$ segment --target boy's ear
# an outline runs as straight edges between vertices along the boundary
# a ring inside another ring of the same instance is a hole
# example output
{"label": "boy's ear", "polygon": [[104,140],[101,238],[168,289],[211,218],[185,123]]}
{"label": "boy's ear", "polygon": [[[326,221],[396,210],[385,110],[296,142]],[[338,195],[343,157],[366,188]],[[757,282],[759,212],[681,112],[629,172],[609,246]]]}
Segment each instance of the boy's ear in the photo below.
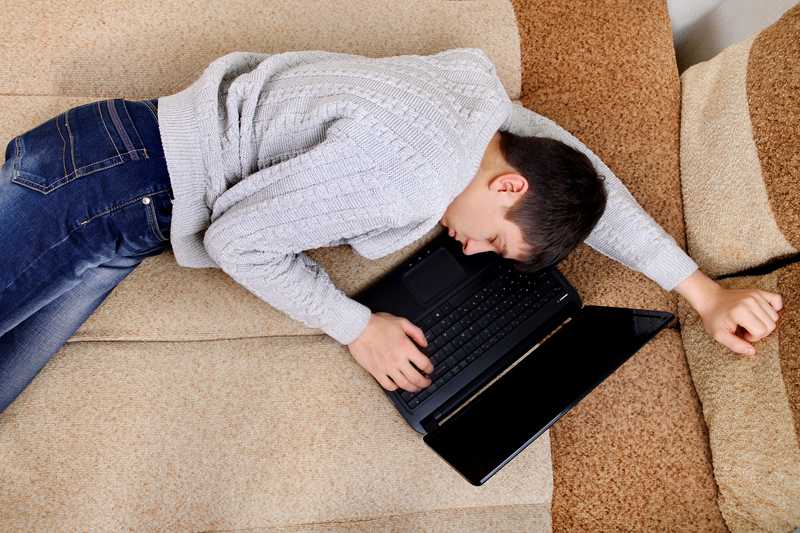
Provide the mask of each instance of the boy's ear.
{"label": "boy's ear", "polygon": [[496,177],[489,184],[490,189],[494,192],[505,192],[514,193],[520,195],[525,193],[528,189],[528,180],[521,175],[514,173],[507,173]]}

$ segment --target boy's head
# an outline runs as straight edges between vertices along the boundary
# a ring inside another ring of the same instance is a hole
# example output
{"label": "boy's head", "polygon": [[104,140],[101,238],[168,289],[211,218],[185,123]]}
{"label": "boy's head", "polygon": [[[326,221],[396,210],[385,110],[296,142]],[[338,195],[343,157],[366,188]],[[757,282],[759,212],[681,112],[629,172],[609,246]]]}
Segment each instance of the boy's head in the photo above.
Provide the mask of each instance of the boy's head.
{"label": "boy's head", "polygon": [[460,241],[466,254],[493,251],[517,261],[519,269],[533,271],[558,263],[588,237],[604,211],[606,198],[603,182],[586,156],[561,142],[546,138],[522,137],[506,132],[498,132],[486,150],[480,169],[471,183],[449,206],[442,220],[452,236]]}

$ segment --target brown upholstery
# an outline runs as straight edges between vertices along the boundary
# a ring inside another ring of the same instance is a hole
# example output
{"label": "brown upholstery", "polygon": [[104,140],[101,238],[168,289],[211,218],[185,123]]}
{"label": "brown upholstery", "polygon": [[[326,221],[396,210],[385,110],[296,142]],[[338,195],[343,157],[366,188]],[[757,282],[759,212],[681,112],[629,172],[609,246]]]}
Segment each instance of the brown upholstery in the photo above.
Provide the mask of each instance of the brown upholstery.
{"label": "brown upholstery", "polygon": [[[522,101],[528,108],[549,117],[573,133],[604,160],[651,215],[681,244],[685,243],[681,203],[678,154],[680,111],[680,92],[666,4],[657,2],[576,2],[515,0],[521,39],[522,73]],[[677,332],[665,332],[552,428],[554,480],[553,518],[555,531],[719,531],[725,529],[718,508],[704,425]],[[586,304],[677,310],[674,293],[666,293],[654,283],[583,246],[560,265],[562,270],[579,290]]]}

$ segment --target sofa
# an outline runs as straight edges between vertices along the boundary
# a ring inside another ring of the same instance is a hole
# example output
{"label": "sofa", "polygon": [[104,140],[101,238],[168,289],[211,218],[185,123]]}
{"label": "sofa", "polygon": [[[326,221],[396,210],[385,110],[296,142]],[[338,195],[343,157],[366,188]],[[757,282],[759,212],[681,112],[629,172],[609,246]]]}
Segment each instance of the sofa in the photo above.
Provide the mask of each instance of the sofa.
{"label": "sofa", "polygon": [[[147,260],[118,287],[10,407],[0,415],[0,530],[7,532],[353,532],[794,531],[800,524],[800,269],[795,261],[800,248],[799,125],[800,8],[794,8],[771,28],[678,76],[666,0],[359,0],[337,3],[321,0],[253,0],[162,2],[80,1],[19,2],[0,0],[6,18],[0,50],[0,140],[4,145],[16,135],[73,106],[105,98],[156,98],[185,88],[216,57],[238,50],[272,53],[303,48],[372,55],[427,54],[457,47],[481,47],[492,60],[509,95],[519,104],[557,121],[601,157],[645,208],[707,272],[729,287],[763,287],[783,293],[785,305],[777,332],[758,344],[756,357],[737,356],[709,338],[693,309],[643,276],[581,245],[559,267],[587,303],[673,311],[677,319],[481,488],[471,486],[427,448],[343,345],[267,306],[216,269],[181,269],[170,252]],[[442,232],[438,228],[410,248],[371,262],[342,247],[308,251],[346,294],[355,296]]]}

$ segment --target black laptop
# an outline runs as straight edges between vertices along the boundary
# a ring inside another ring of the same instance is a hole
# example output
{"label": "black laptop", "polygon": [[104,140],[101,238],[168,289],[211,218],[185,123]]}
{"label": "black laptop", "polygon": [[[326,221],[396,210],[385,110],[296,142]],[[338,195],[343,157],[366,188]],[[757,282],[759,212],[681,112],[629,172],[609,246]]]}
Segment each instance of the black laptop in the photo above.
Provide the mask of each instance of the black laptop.
{"label": "black laptop", "polygon": [[675,318],[668,312],[592,306],[583,307],[579,295],[555,266],[531,275],[516,270],[512,262],[492,253],[465,256],[460,243],[444,234],[356,298],[374,312],[382,311],[405,317],[422,328],[430,345],[422,350],[434,363],[430,386],[416,394],[400,390],[385,392],[415,431],[425,434],[424,441],[473,485],[482,485],[633,355]]}

